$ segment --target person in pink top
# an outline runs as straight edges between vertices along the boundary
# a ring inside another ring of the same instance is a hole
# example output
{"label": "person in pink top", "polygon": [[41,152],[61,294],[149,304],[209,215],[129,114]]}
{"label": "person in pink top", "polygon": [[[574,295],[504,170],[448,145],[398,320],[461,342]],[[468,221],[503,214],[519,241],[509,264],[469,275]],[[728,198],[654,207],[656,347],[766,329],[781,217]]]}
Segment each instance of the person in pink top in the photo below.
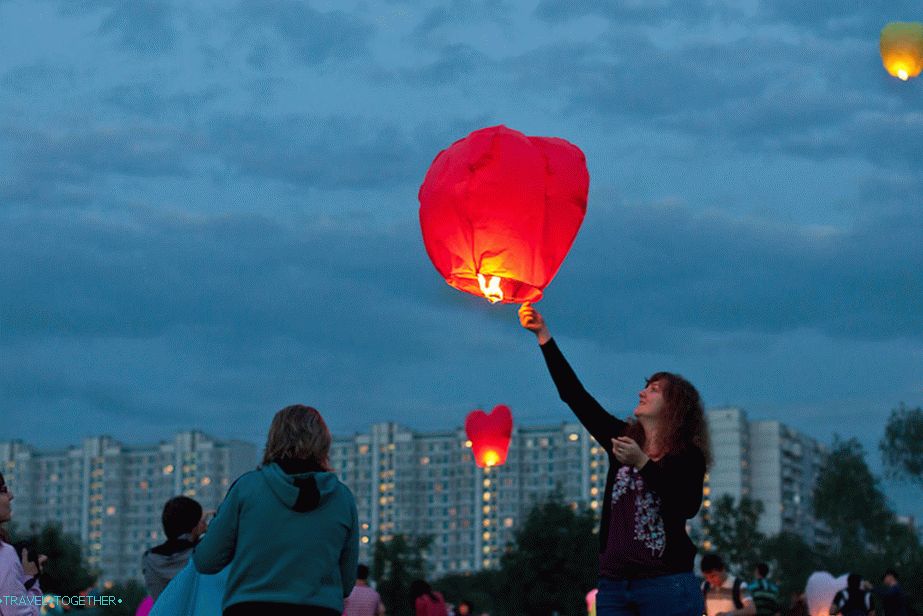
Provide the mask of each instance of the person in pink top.
{"label": "person in pink top", "polygon": [[47,559],[46,555],[39,555],[33,560],[29,560],[28,551],[24,548],[20,555],[8,542],[8,538],[2,525],[10,521],[12,516],[11,502],[15,496],[0,473],[0,616],[39,616],[43,597],[39,582],[42,566]]}
{"label": "person in pink top", "polygon": [[415,616],[448,616],[448,609],[442,594],[432,589],[428,583],[423,580],[416,580],[411,583],[410,592],[414,602]]}
{"label": "person in pink top", "polygon": [[357,577],[356,582],[349,596],[345,599],[343,616],[385,616],[385,608],[378,593],[368,585],[369,567],[360,563],[357,568]]}

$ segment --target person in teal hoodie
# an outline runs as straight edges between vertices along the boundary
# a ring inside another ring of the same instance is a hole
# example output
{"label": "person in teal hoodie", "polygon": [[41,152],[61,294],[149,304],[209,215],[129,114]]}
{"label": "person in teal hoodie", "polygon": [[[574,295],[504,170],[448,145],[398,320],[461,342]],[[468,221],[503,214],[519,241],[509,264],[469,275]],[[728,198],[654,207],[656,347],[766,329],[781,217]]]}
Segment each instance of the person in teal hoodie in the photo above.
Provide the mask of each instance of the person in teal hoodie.
{"label": "person in teal hoodie", "polygon": [[330,469],[329,454],[332,438],[324,421],[317,409],[295,404],[280,410],[272,420],[262,464],[235,481],[193,553],[193,562],[198,573],[211,574],[229,568],[222,606],[224,616],[274,615],[338,616],[343,612],[344,598],[349,595],[355,583],[358,559],[358,517],[354,496]]}

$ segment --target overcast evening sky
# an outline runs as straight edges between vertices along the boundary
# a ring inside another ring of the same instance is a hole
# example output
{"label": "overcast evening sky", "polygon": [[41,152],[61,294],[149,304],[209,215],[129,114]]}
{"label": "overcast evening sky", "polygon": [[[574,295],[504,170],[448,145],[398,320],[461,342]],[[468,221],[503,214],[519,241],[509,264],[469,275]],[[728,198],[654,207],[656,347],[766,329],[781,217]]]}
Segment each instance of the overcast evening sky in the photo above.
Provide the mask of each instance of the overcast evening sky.
{"label": "overcast evening sky", "polygon": [[[438,151],[477,128],[501,123],[531,135],[561,136],[584,149],[591,177],[588,212],[575,244],[539,307],[587,388],[617,416],[631,412],[645,376],[659,369],[681,372],[699,387],[708,406],[739,405],[754,419],[777,419],[828,444],[835,433],[861,439],[875,472],[882,472],[877,445],[892,407],[923,404],[923,81],[899,82],[883,72],[878,52],[878,34],[887,21],[923,19],[921,4],[910,0],[786,0],[294,1],[0,0],[0,405],[4,438],[20,438],[39,447],[61,447],[103,432],[128,443],[151,443],[186,428],[261,443],[274,410],[298,401],[320,408],[335,434],[349,434],[386,419],[423,431],[458,427],[469,410],[509,403],[519,424],[552,424],[573,418],[557,398],[532,335],[519,328],[514,306],[492,305],[445,285],[423,251],[416,192]],[[890,483],[887,491],[898,511],[923,517],[919,490]]]}

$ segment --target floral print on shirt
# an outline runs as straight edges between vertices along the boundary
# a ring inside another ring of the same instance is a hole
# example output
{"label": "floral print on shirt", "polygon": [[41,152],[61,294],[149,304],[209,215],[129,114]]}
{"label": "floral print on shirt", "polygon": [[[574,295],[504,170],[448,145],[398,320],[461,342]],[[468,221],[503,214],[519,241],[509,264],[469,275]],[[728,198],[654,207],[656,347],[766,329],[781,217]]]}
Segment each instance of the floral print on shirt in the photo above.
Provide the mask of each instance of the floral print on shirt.
{"label": "floral print on shirt", "polygon": [[651,550],[652,555],[662,556],[665,548],[665,533],[663,521],[660,512],[660,498],[646,489],[644,482],[637,468],[630,466],[622,466],[617,472],[613,488],[612,501],[613,507],[620,498],[629,493],[633,493],[635,498],[635,518],[634,537]]}

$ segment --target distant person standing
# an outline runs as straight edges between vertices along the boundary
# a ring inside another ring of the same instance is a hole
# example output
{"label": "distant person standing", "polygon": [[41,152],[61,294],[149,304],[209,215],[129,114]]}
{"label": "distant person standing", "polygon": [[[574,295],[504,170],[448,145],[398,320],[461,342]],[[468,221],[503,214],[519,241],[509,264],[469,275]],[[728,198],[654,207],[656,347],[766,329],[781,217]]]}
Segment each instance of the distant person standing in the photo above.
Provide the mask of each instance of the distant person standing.
{"label": "distant person standing", "polygon": [[448,608],[442,594],[437,591],[434,591],[426,581],[417,579],[412,582],[410,588],[411,598],[414,604],[415,616],[448,616]]}
{"label": "distant person standing", "polygon": [[356,583],[351,592],[344,602],[344,616],[385,616],[385,607],[378,592],[368,585],[369,570],[368,565],[360,564],[357,568],[357,574]]}
{"label": "distant person standing", "polygon": [[888,569],[884,574],[882,579],[883,585],[878,594],[883,608],[883,616],[909,616],[908,600],[904,592],[899,583],[898,573],[892,569]]}
{"label": "distant person standing", "polygon": [[20,553],[10,544],[4,525],[12,519],[12,508],[11,503],[14,498],[13,492],[6,483],[4,477],[0,473],[0,616],[36,616],[40,615],[43,594],[39,584],[39,579],[43,566],[47,559],[46,555],[30,555],[25,547]]}
{"label": "distant person standing", "polygon": [[875,612],[872,606],[871,592],[863,587],[861,574],[851,573],[847,579],[847,588],[838,591],[835,596],[829,612],[831,616],[874,616]]}
{"label": "distant person standing", "polygon": [[755,604],[757,616],[779,616],[781,608],[778,586],[768,579],[769,571],[768,565],[762,561],[756,565],[754,572],[754,581],[750,586],[751,595]]}
{"label": "distant person standing", "polygon": [[146,551],[142,557],[142,570],[147,591],[155,602],[167,585],[186,565],[199,538],[205,532],[205,522],[202,506],[194,499],[184,496],[177,496],[167,501],[163,508],[161,520],[166,538],[165,542]]}
{"label": "distant person standing", "polygon": [[706,554],[702,559],[700,567],[705,579],[702,588],[707,616],[755,616],[757,612],[755,604],[745,581],[728,573],[723,559],[718,554]]}
{"label": "distant person standing", "polygon": [[259,468],[243,475],[232,485],[203,537],[195,547],[192,559],[198,573],[212,574],[229,568],[222,604],[223,616],[341,616],[345,598],[351,593],[357,572],[359,545],[359,528],[356,504],[353,495],[331,470],[328,457],[333,438],[317,409],[301,405],[293,405],[276,412],[270,427],[262,463]]}

